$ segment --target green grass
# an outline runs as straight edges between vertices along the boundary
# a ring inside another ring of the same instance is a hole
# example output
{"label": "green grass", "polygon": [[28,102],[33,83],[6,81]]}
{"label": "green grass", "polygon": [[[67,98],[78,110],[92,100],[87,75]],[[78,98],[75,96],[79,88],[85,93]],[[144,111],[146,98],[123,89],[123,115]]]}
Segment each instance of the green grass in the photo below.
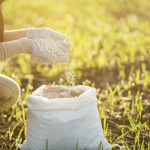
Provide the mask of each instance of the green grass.
{"label": "green grass", "polygon": [[[71,65],[77,75],[75,84],[81,84],[94,87],[97,89],[97,104],[102,122],[104,133],[107,139],[111,144],[116,143],[125,147],[123,149],[132,149],[137,150],[150,149],[150,129],[149,118],[150,114],[149,110],[150,98],[150,58],[150,25],[149,21],[150,15],[150,4],[149,0],[132,0],[128,1],[124,0],[118,0],[114,1],[110,0],[84,0],[80,1],[60,0],[45,0],[41,1],[37,0],[31,1],[28,0],[24,1],[15,0],[17,1],[6,0],[4,3],[4,10],[5,30],[10,30],[34,27],[47,27],[59,32],[67,35],[67,41],[72,42],[72,52],[70,53],[71,61]],[[12,107],[10,115],[6,111],[1,115],[7,115],[5,121],[10,125],[14,120],[16,123],[14,127],[7,131],[7,137],[11,144],[10,149],[14,148],[13,138],[18,138],[18,142],[21,143],[24,141],[26,134],[26,114],[27,112],[26,103],[27,96],[38,87],[45,83],[52,84],[55,79],[58,85],[57,79],[63,74],[65,76],[65,71],[67,71],[67,67],[65,66],[59,70],[60,66],[56,65],[53,69],[50,65],[40,65],[35,61],[30,59],[30,56],[22,54],[13,58],[0,62],[0,73],[8,76],[12,78],[20,85],[22,93],[18,103]],[[48,150],[48,140],[46,143],[46,147]],[[76,147],[78,147],[78,141]]]}

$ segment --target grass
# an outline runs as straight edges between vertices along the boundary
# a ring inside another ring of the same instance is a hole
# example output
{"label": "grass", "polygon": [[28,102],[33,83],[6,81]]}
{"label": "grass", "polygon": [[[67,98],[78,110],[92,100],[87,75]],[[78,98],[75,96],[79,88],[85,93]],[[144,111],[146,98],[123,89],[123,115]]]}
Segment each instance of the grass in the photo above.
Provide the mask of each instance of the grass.
{"label": "grass", "polygon": [[[7,0],[4,4],[4,8],[5,30],[10,30],[34,27],[38,28],[44,26],[67,35],[67,40],[72,42],[71,65],[77,75],[75,85],[81,84],[97,88],[97,105],[100,115],[104,132],[106,138],[111,144],[116,143],[124,147],[125,150],[137,150],[150,149],[150,110],[150,62],[149,58],[150,52],[150,44],[149,40],[150,30],[150,5],[149,0],[132,0],[128,1],[122,0],[97,0],[93,1],[87,0],[77,1],[62,0],[46,0],[40,1],[36,0],[32,1],[27,0],[23,1],[16,0],[16,1]],[[28,95],[37,88],[43,84],[52,84],[55,80],[57,85],[61,74],[65,79],[66,66],[61,67],[57,65],[53,67],[49,65],[39,65],[35,60],[30,60],[30,56],[22,54],[13,58],[0,62],[0,73],[8,76],[12,78],[20,85],[22,93],[18,103],[10,109],[5,111],[0,114],[0,118],[4,123],[0,127],[0,148],[7,149],[17,149],[14,144],[16,138],[20,144],[25,140],[26,132],[26,115],[27,111],[26,100]],[[47,142],[47,150],[48,148],[48,140]],[[67,85],[67,83],[62,84]]]}

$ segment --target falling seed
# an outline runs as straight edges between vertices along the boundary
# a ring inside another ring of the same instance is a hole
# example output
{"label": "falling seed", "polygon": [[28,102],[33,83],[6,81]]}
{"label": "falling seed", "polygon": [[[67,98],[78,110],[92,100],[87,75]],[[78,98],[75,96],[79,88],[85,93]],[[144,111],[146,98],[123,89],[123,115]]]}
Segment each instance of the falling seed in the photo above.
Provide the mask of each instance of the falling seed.
{"label": "falling seed", "polygon": [[[71,57],[70,59],[68,55],[67,57],[68,52],[69,51],[64,51],[64,49],[66,50],[65,41],[56,39],[52,37],[45,37],[43,38],[35,38],[34,40],[36,41],[43,46],[43,47],[47,53],[52,54],[55,58],[56,59],[52,62],[50,60],[50,64],[52,63],[52,67],[54,67],[54,64],[67,64],[68,66],[69,71],[70,70],[68,75],[69,81],[70,79],[69,84],[74,85],[74,82],[71,82],[75,79],[73,77],[75,76],[73,70],[70,65],[70,63]],[[40,59],[39,57],[39,62],[43,62],[42,63],[46,62],[42,56]],[[60,68],[59,69],[60,71]]]}

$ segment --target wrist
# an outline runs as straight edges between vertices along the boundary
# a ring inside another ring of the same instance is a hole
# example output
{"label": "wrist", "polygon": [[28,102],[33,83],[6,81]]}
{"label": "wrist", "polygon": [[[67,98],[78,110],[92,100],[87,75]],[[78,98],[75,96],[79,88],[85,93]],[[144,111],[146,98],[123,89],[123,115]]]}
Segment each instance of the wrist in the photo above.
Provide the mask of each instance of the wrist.
{"label": "wrist", "polygon": [[20,42],[23,47],[21,50],[22,53],[27,54],[31,54],[31,47],[30,40],[26,37],[19,39]]}
{"label": "wrist", "polygon": [[22,29],[18,30],[14,30],[6,31],[4,33],[3,42],[11,41],[20,39],[26,37],[27,37],[28,29]]}

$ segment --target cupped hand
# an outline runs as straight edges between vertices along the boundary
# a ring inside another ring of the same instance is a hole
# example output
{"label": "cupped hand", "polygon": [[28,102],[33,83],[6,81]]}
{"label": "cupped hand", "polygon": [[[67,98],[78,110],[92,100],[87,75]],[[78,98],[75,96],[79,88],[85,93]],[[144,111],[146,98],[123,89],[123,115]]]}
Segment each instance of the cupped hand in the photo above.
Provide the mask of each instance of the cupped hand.
{"label": "cupped hand", "polygon": [[28,30],[27,37],[31,39],[38,38],[48,37],[52,37],[60,40],[66,40],[66,35],[62,34],[61,34],[49,28],[41,27],[43,28],[31,28]]}
{"label": "cupped hand", "polygon": [[36,60],[41,64],[64,64],[66,61],[66,56],[71,50],[71,46],[72,46],[70,42],[65,42],[64,41],[65,45],[66,48],[62,50],[63,52],[59,57],[59,59],[54,56],[53,54],[49,53],[36,41],[32,39],[28,39],[30,40],[31,48],[31,59],[35,59]]}

